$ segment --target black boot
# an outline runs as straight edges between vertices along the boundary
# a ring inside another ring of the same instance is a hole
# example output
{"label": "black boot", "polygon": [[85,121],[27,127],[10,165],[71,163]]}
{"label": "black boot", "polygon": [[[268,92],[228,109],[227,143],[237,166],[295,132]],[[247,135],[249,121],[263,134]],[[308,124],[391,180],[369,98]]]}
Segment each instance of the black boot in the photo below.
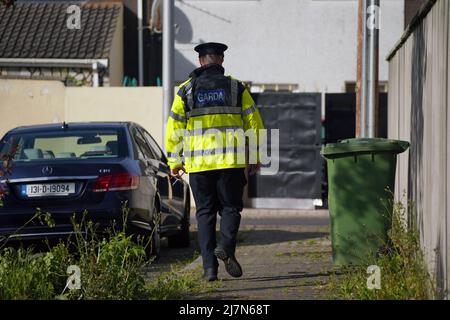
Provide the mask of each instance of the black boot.
{"label": "black boot", "polygon": [[233,277],[237,278],[242,276],[242,269],[240,265],[234,256],[228,256],[224,249],[221,247],[217,247],[214,251],[214,253],[218,259],[220,259],[224,261],[226,271]]}
{"label": "black boot", "polygon": [[218,280],[217,276],[217,272],[218,273],[216,268],[208,268],[204,270],[203,280],[204,278],[204,280],[209,282],[213,281],[217,281]]}

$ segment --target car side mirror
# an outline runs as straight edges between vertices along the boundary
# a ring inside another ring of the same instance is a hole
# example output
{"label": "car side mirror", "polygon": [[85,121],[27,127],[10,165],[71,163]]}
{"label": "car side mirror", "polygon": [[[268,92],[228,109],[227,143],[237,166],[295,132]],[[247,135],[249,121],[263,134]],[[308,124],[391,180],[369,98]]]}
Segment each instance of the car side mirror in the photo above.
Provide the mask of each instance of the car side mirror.
{"label": "car side mirror", "polygon": [[167,163],[161,162],[159,164],[159,170],[165,172],[170,172],[169,165],[168,167]]}

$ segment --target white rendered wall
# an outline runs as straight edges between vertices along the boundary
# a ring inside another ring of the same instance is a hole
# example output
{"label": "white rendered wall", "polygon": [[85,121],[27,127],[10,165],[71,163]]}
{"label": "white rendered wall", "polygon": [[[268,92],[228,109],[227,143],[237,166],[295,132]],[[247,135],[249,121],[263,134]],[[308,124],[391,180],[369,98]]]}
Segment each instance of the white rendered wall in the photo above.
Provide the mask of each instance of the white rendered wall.
{"label": "white rendered wall", "polygon": [[[230,47],[226,53],[224,65],[226,72],[242,80],[257,83],[281,83],[298,84],[300,92],[343,92],[345,88],[345,81],[356,81],[357,0],[176,0],[175,21],[179,28],[176,35],[175,80],[180,81],[186,78],[191,70],[197,66],[197,54],[192,50],[194,46],[201,42],[213,41],[226,43]],[[403,32],[404,10],[404,0],[381,0],[380,61],[380,81],[388,81],[388,65],[384,58]]]}

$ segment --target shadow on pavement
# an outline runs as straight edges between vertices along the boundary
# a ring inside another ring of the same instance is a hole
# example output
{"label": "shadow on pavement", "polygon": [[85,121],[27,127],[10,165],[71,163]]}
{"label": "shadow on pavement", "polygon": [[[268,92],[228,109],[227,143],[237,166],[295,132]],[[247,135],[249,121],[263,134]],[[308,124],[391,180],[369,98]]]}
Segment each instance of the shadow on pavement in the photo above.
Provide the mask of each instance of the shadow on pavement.
{"label": "shadow on pavement", "polygon": [[146,268],[145,272],[149,278],[153,278],[157,276],[162,272],[170,271],[172,265],[177,264],[185,264],[190,262],[194,260],[198,255],[200,251],[197,244],[196,235],[196,231],[194,236],[191,231],[191,239],[190,246],[185,248],[169,248],[166,239],[162,239],[160,256],[150,264]]}
{"label": "shadow on pavement", "polygon": [[[238,247],[257,245],[266,245],[292,241],[299,241],[323,238],[328,236],[329,232],[297,232],[282,230],[276,230],[270,229],[268,230],[245,230],[239,231],[238,238]],[[160,257],[151,265],[158,266],[158,269],[173,263],[190,260],[196,257],[200,252],[197,240],[197,231],[191,231],[191,243],[189,247],[185,248],[176,248],[178,249],[169,248],[165,239],[162,242],[162,248]],[[220,241],[220,232],[217,232],[217,240]]]}
{"label": "shadow on pavement", "polygon": [[[333,275],[333,272],[321,272],[317,273],[297,272],[290,272],[286,275],[282,275],[269,277],[256,277],[244,278],[241,280],[248,281],[246,280],[255,281],[278,281],[283,280],[304,279],[310,279],[320,277],[327,277]],[[236,279],[227,279],[223,281],[236,281]]]}
{"label": "shadow on pavement", "polygon": [[265,245],[293,241],[301,241],[311,239],[323,238],[328,236],[330,234],[327,232],[298,232],[282,230],[272,230],[244,230],[239,232],[238,237],[238,246],[259,245]]}
{"label": "shadow on pavement", "polygon": [[[237,242],[237,246],[259,245],[274,244],[283,242],[296,241],[300,241],[314,239],[324,238],[330,235],[328,232],[289,231],[284,230],[270,229],[259,229],[257,230],[251,229],[249,230],[240,230],[238,233]],[[195,230],[191,232],[191,246],[194,244],[198,249],[197,236],[197,231]],[[220,241],[220,232],[216,231],[216,238],[219,243]]]}

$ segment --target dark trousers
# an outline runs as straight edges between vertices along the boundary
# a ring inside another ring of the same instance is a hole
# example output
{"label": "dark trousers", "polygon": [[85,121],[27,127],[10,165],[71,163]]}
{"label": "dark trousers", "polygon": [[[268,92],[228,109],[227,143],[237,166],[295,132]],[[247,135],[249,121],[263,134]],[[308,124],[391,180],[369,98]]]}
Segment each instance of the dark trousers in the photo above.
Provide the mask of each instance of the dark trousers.
{"label": "dark trousers", "polygon": [[220,246],[222,246],[229,256],[234,256],[236,247],[236,239],[240,223],[243,200],[242,201],[244,187],[247,182],[245,175],[244,169],[222,169],[189,174],[190,184],[196,204],[196,215],[198,227],[198,239],[203,261],[203,268],[218,268],[218,263],[217,259],[214,255],[214,250],[216,247],[216,229],[217,211],[221,217],[220,226]]}

